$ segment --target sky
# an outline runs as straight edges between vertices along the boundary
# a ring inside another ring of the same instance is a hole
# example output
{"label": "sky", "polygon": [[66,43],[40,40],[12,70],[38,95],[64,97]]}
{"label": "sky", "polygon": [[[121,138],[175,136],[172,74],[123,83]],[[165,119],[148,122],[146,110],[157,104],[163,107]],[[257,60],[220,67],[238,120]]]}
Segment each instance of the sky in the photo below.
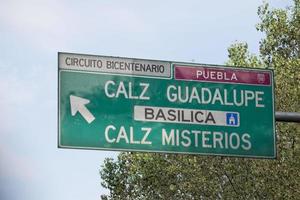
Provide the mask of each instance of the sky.
{"label": "sky", "polygon": [[[57,87],[57,52],[67,52],[164,60],[169,60],[223,65],[228,59],[227,48],[236,41],[248,41],[250,52],[258,53],[259,41],[264,35],[256,31],[255,26],[259,21],[257,14],[257,7],[262,4],[261,0],[242,1],[236,0],[219,1],[215,0],[190,0],[186,1],[172,0],[159,1],[117,0],[66,1],[60,0],[32,1],[0,0],[0,135],[0,200],[7,200],[65,200],[100,199],[100,195],[109,193],[101,185],[99,171],[106,157],[116,157],[119,152],[105,151],[62,149],[57,149]],[[271,7],[279,7],[283,8],[289,5],[290,1],[270,0]]]}

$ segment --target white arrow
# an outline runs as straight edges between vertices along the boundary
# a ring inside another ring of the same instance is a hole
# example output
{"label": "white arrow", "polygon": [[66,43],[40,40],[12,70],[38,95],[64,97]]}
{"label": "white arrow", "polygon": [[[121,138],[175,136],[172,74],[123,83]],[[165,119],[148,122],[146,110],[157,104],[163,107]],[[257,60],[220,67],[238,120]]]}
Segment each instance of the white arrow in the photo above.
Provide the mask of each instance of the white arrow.
{"label": "white arrow", "polygon": [[70,95],[71,113],[73,117],[78,111],[88,123],[91,123],[95,118],[91,112],[87,109],[85,105],[89,103],[90,101],[90,100],[79,97],[72,95]]}

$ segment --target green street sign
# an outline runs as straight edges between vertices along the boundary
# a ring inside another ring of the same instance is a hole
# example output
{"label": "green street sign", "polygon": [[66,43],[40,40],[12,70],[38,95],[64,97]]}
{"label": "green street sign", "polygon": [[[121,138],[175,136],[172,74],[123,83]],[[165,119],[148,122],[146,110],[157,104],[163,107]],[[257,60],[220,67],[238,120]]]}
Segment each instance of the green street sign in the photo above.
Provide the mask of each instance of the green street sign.
{"label": "green street sign", "polygon": [[58,53],[59,100],[58,119],[58,146],[62,148],[74,148],[112,150],[152,152],[178,153],[212,155],[266,158],[276,158],[276,150],[274,106],[274,88],[273,71],[264,69],[235,68],[231,67],[152,60],[64,53]]}

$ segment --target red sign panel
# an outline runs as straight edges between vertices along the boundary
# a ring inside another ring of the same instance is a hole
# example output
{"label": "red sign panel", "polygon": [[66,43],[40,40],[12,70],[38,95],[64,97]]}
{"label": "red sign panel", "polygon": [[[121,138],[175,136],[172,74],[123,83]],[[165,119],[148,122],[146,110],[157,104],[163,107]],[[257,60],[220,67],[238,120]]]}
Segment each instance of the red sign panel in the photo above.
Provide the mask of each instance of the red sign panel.
{"label": "red sign panel", "polygon": [[224,68],[220,68],[201,66],[185,66],[175,65],[175,79],[178,80],[205,81],[203,82],[213,82],[236,83],[244,84],[263,85],[271,85],[271,75],[269,71],[264,72],[260,70],[260,71],[245,69]]}

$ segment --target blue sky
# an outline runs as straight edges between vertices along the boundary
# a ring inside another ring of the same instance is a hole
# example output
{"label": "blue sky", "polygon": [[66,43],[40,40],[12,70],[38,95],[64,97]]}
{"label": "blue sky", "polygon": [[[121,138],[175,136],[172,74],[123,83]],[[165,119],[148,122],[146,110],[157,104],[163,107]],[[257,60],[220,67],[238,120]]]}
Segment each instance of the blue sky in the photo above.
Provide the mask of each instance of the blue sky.
{"label": "blue sky", "polygon": [[[235,0],[219,1],[215,0],[207,1],[200,0],[182,1],[172,0],[160,1],[156,0],[148,1],[131,0],[127,1],[118,0],[78,1],[32,1],[0,0],[0,106],[1,110],[0,119],[0,199],[44,200],[66,200],[99,199],[100,195],[108,192],[100,186],[99,170],[105,157],[116,157],[117,152],[102,151],[57,149],[57,51],[117,56],[183,61],[214,64],[223,64],[227,59],[227,47],[236,41],[247,41],[250,49],[254,53],[258,51],[258,42],[263,35],[255,30],[255,25],[259,20],[256,13],[258,6],[262,4],[261,0],[241,1]],[[271,7],[286,7],[290,1],[270,0]]]}

